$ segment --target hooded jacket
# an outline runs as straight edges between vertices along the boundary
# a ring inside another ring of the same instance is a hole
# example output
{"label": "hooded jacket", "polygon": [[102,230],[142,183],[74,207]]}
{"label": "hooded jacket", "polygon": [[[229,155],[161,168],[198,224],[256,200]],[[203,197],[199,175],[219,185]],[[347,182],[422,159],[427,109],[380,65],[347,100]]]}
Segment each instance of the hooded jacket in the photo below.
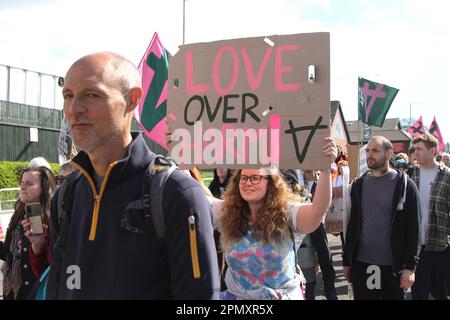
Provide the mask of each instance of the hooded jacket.
{"label": "hooded jacket", "polygon": [[[397,273],[404,269],[415,271],[419,259],[420,239],[420,202],[418,190],[414,182],[404,173],[397,170],[398,174],[392,208],[392,219],[391,240],[390,238],[393,266],[392,264],[393,272]],[[362,222],[361,203],[364,182],[367,172],[353,182],[350,193],[351,199],[351,211],[346,231],[345,243],[343,249],[343,266],[351,266],[358,251],[359,236]]]}

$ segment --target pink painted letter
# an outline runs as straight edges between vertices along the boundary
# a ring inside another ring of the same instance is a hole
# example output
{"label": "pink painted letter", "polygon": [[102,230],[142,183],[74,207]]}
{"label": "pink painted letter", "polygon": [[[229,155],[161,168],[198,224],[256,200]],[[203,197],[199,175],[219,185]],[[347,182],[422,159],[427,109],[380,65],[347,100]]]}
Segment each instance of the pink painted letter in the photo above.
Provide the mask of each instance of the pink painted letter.
{"label": "pink painted letter", "polygon": [[268,47],[267,49],[259,70],[256,76],[246,48],[241,48],[242,56],[243,56],[244,64],[246,71],[249,87],[252,90],[256,90],[259,86],[271,55],[272,51],[272,47]]}
{"label": "pink painted letter", "polygon": [[276,89],[278,92],[295,91],[300,89],[300,83],[293,83],[289,84],[283,83],[282,78],[282,73],[288,73],[292,72],[292,66],[288,65],[282,65],[282,53],[285,51],[297,51],[300,47],[297,45],[287,45],[276,48],[275,59],[275,79]]}
{"label": "pink painted letter", "polygon": [[193,59],[191,51],[186,51],[185,58],[186,85],[187,93],[189,95],[205,94],[209,92],[209,85],[204,84],[200,84],[196,85],[194,79]]}
{"label": "pink painted letter", "polygon": [[[215,91],[220,95],[224,96],[231,92],[234,88],[238,79],[239,65],[239,60],[237,52],[234,48],[229,46],[224,47],[220,48],[214,60],[213,67],[213,80]],[[231,55],[233,61],[232,70],[232,79],[229,86],[226,88],[222,88],[220,82],[219,71],[219,67],[222,55],[225,51],[229,51]]]}

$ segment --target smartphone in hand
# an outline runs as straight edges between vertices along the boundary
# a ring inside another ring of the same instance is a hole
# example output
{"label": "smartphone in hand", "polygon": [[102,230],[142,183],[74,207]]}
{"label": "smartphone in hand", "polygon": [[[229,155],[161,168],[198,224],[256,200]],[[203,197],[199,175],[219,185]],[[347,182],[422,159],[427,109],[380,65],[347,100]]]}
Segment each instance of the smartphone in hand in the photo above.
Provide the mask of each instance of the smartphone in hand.
{"label": "smartphone in hand", "polygon": [[30,203],[25,205],[25,209],[26,215],[30,222],[31,227],[31,231],[33,235],[41,234],[44,232],[43,227],[42,212],[42,208],[40,203],[38,202],[34,202],[36,203]]}

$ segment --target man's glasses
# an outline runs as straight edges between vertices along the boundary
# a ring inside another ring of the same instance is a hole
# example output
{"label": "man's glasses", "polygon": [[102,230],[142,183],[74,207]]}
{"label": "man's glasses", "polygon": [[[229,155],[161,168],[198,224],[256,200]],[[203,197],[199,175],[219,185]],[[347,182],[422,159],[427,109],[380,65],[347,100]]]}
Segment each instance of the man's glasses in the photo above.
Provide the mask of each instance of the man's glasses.
{"label": "man's glasses", "polygon": [[55,178],[56,184],[58,185],[62,185],[65,179],[65,176],[59,175],[58,174]]}
{"label": "man's glasses", "polygon": [[263,178],[268,179],[268,177],[260,175],[255,175],[249,176],[243,175],[239,175],[238,178],[239,183],[242,184],[246,184],[249,179],[252,185],[256,185],[260,183]]}

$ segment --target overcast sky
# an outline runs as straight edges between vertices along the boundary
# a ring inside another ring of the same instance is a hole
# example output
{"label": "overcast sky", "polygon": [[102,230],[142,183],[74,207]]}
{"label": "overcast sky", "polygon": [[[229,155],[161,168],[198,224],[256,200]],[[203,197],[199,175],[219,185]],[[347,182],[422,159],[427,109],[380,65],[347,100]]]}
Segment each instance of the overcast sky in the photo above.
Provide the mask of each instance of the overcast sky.
{"label": "overcast sky", "polygon": [[[450,29],[448,19],[450,4],[444,0],[226,0],[187,0],[185,5],[186,19],[185,43],[190,43],[279,34],[288,34],[312,32],[331,32],[331,100],[340,100],[347,120],[357,119],[357,77],[361,76],[400,89],[387,117],[409,118],[411,104],[413,118],[422,117],[427,128],[435,115],[446,142],[450,140],[450,115],[447,82],[450,71]],[[63,76],[70,64],[83,55],[98,51],[116,51],[138,64],[154,32],[158,32],[164,45],[174,55],[182,41],[183,0],[129,0],[123,1],[101,0],[0,0],[0,63]]]}

